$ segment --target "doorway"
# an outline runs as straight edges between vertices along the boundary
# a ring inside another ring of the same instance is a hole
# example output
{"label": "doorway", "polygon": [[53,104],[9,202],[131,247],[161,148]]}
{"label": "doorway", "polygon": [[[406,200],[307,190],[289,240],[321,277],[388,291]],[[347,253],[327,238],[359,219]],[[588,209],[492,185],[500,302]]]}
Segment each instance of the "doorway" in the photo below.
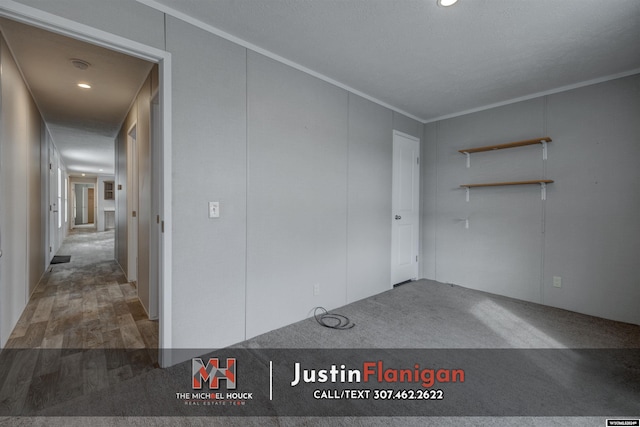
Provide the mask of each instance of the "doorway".
{"label": "doorway", "polygon": [[[157,216],[159,223],[166,224],[160,235],[160,244],[162,248],[159,255],[158,275],[159,279],[159,320],[160,330],[158,348],[171,349],[171,302],[169,297],[171,293],[171,200],[171,180],[163,177],[171,177],[171,108],[167,108],[171,103],[171,55],[163,50],[137,42],[85,25],[62,19],[55,15],[17,3],[12,2],[0,8],[0,16],[40,28],[44,28],[72,38],[158,64],[159,72],[159,114],[161,121],[157,149],[161,156],[161,163],[158,173],[161,178],[159,192],[162,196]],[[172,365],[170,351],[160,351],[159,360],[161,366],[168,366]],[[55,242],[58,219],[52,211],[50,218],[51,241]]]}
{"label": "doorway", "polygon": [[49,145],[49,196],[48,201],[49,205],[48,238],[49,245],[45,250],[46,253],[47,265],[59,248],[64,237],[62,226],[62,210],[64,207],[62,201],[62,173],[59,162],[59,155],[53,145]]}
{"label": "doorway", "polygon": [[82,226],[95,226],[95,184],[78,183],[74,183],[73,196],[73,205],[72,210],[74,217],[73,227]]}
{"label": "doorway", "polygon": [[392,199],[392,218],[391,283],[392,285],[419,278],[419,179],[420,175],[419,166],[420,139],[394,130],[393,135]]}

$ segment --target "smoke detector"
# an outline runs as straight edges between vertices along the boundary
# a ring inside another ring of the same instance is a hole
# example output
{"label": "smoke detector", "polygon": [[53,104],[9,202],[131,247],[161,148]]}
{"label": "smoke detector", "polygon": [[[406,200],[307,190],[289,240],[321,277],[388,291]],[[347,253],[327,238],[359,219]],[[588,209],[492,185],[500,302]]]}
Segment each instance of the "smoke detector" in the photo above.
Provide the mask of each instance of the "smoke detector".
{"label": "smoke detector", "polygon": [[75,59],[70,59],[71,64],[76,68],[81,70],[85,70],[89,68],[91,64],[86,61],[79,59],[73,58]]}

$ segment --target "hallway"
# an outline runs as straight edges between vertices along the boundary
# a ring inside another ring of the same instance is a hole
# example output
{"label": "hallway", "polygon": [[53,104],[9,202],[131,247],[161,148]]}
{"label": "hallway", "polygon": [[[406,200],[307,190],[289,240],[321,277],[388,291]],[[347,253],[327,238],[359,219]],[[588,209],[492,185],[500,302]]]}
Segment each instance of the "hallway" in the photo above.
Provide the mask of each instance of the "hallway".
{"label": "hallway", "polygon": [[[114,231],[97,232],[93,229],[81,228],[71,231],[58,252],[61,255],[71,255],[71,262],[50,265],[27,305],[2,354],[2,369],[0,373],[0,383],[9,384],[11,375],[20,375],[22,387],[11,390],[12,402],[24,402],[28,408],[30,401],[39,408],[127,380],[157,367],[158,345],[158,322],[149,320],[137,297],[135,287],[128,282],[114,258]],[[11,405],[4,394],[10,391],[3,388],[0,398],[1,406]],[[39,351],[15,350],[17,349],[44,349]],[[55,391],[64,390],[64,397]],[[37,392],[42,388],[48,392]]]}

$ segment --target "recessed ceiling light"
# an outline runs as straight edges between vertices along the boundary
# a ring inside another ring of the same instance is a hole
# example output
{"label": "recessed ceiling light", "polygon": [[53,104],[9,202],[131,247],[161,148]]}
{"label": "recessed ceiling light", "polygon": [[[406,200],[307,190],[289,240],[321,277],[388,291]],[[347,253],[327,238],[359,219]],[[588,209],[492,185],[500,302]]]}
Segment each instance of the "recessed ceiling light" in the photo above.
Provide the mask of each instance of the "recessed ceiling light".
{"label": "recessed ceiling light", "polygon": [[84,173],[81,174],[83,177],[87,175]]}
{"label": "recessed ceiling light", "polygon": [[440,6],[444,7],[448,7],[454,5],[459,0],[437,0],[437,4]]}
{"label": "recessed ceiling light", "polygon": [[102,172],[103,170],[104,169],[100,169],[98,170]]}
{"label": "recessed ceiling light", "polygon": [[85,89],[90,89],[91,87],[92,86],[86,83],[80,83],[79,82],[78,87]]}

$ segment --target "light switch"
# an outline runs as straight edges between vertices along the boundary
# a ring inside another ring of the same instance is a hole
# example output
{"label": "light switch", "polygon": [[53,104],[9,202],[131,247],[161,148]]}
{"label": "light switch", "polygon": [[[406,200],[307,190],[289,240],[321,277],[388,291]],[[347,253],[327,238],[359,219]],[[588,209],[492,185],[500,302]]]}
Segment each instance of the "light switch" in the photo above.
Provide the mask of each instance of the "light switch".
{"label": "light switch", "polygon": [[219,202],[209,202],[208,206],[209,208],[209,218],[219,218],[220,214],[219,206]]}

